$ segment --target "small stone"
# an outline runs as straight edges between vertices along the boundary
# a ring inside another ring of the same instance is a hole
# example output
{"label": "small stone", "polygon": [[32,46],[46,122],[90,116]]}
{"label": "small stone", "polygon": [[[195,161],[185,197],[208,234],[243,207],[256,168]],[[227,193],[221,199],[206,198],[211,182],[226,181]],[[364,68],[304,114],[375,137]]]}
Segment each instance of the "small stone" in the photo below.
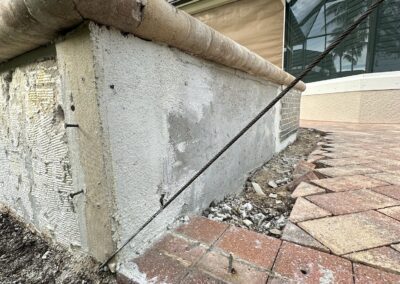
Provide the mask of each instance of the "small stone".
{"label": "small stone", "polygon": [[42,259],[46,260],[48,257],[50,253],[50,251],[47,251],[44,255],[43,253]]}
{"label": "small stone", "polygon": [[273,229],[269,230],[270,233],[274,235],[280,236],[282,233],[282,231],[277,229]]}
{"label": "small stone", "polygon": [[253,222],[247,219],[246,219],[242,221],[244,222],[243,223],[248,227],[249,227],[254,224],[253,223]]}
{"label": "small stone", "polygon": [[272,193],[268,195],[270,196],[268,197],[276,199],[278,196],[277,194]]}
{"label": "small stone", "polygon": [[276,200],[276,204],[282,204],[284,202],[280,200]]}
{"label": "small stone", "polygon": [[258,195],[262,196],[266,196],[259,184],[258,184],[254,182],[252,182],[252,184],[253,188]]}
{"label": "small stone", "polygon": [[225,204],[223,204],[221,210],[222,208],[222,211],[226,213],[230,213],[232,210],[232,209],[229,205]]}
{"label": "small stone", "polygon": [[270,181],[269,180],[268,185],[273,188],[277,188],[278,186],[275,181]]}
{"label": "small stone", "polygon": [[251,211],[253,208],[252,204],[250,203],[245,203],[242,207],[243,209],[247,211]]}

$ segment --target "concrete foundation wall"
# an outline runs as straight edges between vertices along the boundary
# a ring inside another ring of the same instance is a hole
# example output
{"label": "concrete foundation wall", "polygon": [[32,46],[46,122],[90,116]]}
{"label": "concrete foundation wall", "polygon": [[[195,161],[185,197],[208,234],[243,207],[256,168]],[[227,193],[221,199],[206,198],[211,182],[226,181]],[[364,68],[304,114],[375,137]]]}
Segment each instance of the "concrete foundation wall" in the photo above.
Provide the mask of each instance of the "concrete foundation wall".
{"label": "concrete foundation wall", "polygon": [[[165,45],[147,41],[90,23],[77,29],[56,44],[56,54],[53,58],[15,68],[9,68],[1,74],[0,112],[0,203],[9,206],[40,230],[48,233],[61,243],[81,248],[102,262],[125,241],[242,128],[282,90],[280,86],[241,72],[197,58]],[[200,212],[213,201],[223,199],[226,195],[240,192],[249,172],[261,165],[295,139],[298,122],[298,91],[293,91],[285,105],[278,104],[187,190],[118,255],[119,262],[131,258],[141,251],[180,216]],[[280,121],[292,111],[290,134]],[[65,128],[64,123],[77,124],[80,128]],[[72,199],[68,194],[84,191]]]}
{"label": "concrete foundation wall", "polygon": [[[153,214],[160,208],[162,202],[166,201],[258,112],[277,94],[279,86],[260,80],[240,72],[226,68],[192,57],[177,50],[130,36],[122,36],[119,32],[91,25],[96,71],[99,81],[98,88],[99,104],[104,133],[109,144],[114,178],[116,205],[114,218],[118,221],[118,228],[114,234],[119,244],[125,240]],[[155,234],[160,233],[180,214],[198,212],[208,206],[211,201],[221,199],[226,195],[239,192],[246,178],[247,173],[269,159],[275,152],[277,136],[275,132],[276,116],[274,110],[264,118],[185,193],[181,199],[177,201],[149,227],[148,232],[131,242],[135,249],[139,249],[145,245],[144,241],[153,239]]]}
{"label": "concrete foundation wall", "polygon": [[39,230],[63,244],[81,247],[85,247],[85,237],[82,233],[84,226],[80,217],[81,203],[69,197],[76,189],[72,172],[66,132],[64,125],[64,106],[62,98],[62,90],[58,68],[55,59],[50,59],[45,61],[11,67],[0,74],[0,205],[9,207],[28,222],[34,224]]}

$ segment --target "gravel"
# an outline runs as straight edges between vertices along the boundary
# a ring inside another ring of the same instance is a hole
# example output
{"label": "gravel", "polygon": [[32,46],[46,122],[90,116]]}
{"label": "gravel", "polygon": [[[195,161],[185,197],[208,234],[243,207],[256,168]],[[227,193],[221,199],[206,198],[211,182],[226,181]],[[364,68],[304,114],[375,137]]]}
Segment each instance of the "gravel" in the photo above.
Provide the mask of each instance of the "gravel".
{"label": "gravel", "polygon": [[[228,196],[222,201],[217,203],[213,202],[202,214],[210,219],[224,222],[279,238],[286,224],[295,200],[290,197],[293,189],[291,185],[293,178],[293,172],[297,165],[302,160],[307,160],[308,155],[317,147],[319,142],[323,140],[323,133],[312,129],[300,129],[297,140],[283,151],[275,156],[268,162],[252,173],[247,181],[241,194],[234,196]],[[258,192],[261,188],[262,193]]]}

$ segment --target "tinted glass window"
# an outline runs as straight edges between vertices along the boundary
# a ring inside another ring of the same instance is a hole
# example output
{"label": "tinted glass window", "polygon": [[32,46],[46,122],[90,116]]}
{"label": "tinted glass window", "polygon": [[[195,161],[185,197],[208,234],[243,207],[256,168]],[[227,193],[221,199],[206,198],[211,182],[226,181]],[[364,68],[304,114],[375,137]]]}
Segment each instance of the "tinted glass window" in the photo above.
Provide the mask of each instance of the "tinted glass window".
{"label": "tinted glass window", "polygon": [[[348,38],[332,51],[330,55],[311,72],[304,81],[309,82],[369,72],[400,70],[400,0],[386,0],[382,6],[356,29]],[[285,58],[285,69],[294,75],[298,75],[316,57],[342,32],[350,26],[359,15],[369,7],[372,0],[292,0],[287,3]]]}

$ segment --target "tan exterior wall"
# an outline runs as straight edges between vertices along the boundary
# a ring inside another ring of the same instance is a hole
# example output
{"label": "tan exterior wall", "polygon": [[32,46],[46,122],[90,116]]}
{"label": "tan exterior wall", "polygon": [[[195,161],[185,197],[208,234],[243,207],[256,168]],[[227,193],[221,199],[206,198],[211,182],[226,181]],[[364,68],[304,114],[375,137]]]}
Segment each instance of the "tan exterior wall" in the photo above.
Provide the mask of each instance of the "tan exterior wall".
{"label": "tan exterior wall", "polygon": [[218,31],[224,34],[268,60],[277,66],[282,68],[284,31],[284,5],[281,0],[243,0],[231,3],[193,15],[200,20]]}
{"label": "tan exterior wall", "polygon": [[306,120],[333,121],[344,122],[367,123],[400,123],[400,90],[387,90],[375,91],[349,92],[336,93],[317,95],[306,95],[302,97],[301,108],[301,119]]}

